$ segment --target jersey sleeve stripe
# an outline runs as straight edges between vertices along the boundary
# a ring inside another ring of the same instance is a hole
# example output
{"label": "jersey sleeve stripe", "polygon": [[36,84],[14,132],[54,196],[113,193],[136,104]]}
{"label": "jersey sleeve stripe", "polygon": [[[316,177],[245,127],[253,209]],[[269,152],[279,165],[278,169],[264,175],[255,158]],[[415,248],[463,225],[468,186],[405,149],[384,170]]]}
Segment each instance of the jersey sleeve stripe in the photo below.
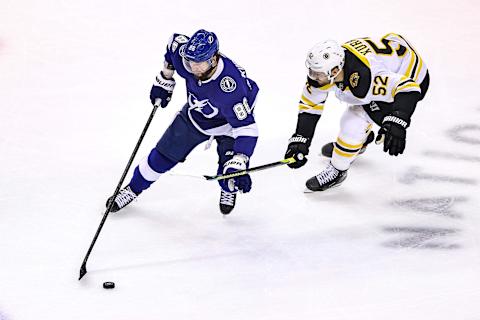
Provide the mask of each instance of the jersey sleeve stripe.
{"label": "jersey sleeve stripe", "polygon": [[416,81],[417,81],[423,66],[423,61],[420,57],[420,64],[418,69],[413,79]]}
{"label": "jersey sleeve stripe", "polygon": [[[411,79],[407,79],[403,81],[398,84],[397,87],[399,87],[405,84],[411,82],[415,82]],[[405,77],[402,77],[403,80]]]}
{"label": "jersey sleeve stripe", "polygon": [[301,99],[301,103],[305,104],[309,106],[313,107],[319,104],[320,103],[315,103],[309,99],[304,95],[302,95]]}
{"label": "jersey sleeve stripe", "polygon": [[415,73],[411,71],[415,69],[416,69],[416,65],[418,64],[418,59],[415,53],[415,52],[410,49],[409,48],[410,55],[411,53],[410,61],[409,65],[405,74],[405,76],[409,77],[410,78],[414,78],[411,76]]}
{"label": "jersey sleeve stripe", "polygon": [[419,58],[413,50],[412,49],[412,54],[416,55],[415,56],[415,62],[413,68],[409,77],[413,79],[415,74],[416,74],[417,69],[419,62]]}
{"label": "jersey sleeve stripe", "polygon": [[408,69],[407,70],[407,74],[404,74],[407,76],[415,80],[417,80],[423,65],[423,61],[419,55],[418,55],[413,47],[405,38],[398,34],[393,34],[403,40],[408,46],[412,53],[412,56],[414,56],[415,60],[411,73],[409,73],[410,68],[411,68],[412,61],[411,61]]}
{"label": "jersey sleeve stripe", "polygon": [[392,96],[394,96],[400,92],[405,92],[416,91],[420,92],[421,91],[420,87],[417,83],[413,82],[412,83],[408,83],[400,87],[397,87],[394,91]]}
{"label": "jersey sleeve stripe", "polygon": [[256,123],[253,123],[245,126],[234,128],[232,130],[233,139],[238,137],[241,136],[258,137],[258,128]]}
{"label": "jersey sleeve stripe", "polygon": [[322,110],[324,109],[324,105],[318,105],[314,106],[306,105],[302,103],[299,104],[299,109],[304,110]]}
{"label": "jersey sleeve stripe", "polygon": [[299,113],[304,113],[316,115],[320,115],[321,116],[323,112],[323,110],[317,110],[309,108],[299,108]]}

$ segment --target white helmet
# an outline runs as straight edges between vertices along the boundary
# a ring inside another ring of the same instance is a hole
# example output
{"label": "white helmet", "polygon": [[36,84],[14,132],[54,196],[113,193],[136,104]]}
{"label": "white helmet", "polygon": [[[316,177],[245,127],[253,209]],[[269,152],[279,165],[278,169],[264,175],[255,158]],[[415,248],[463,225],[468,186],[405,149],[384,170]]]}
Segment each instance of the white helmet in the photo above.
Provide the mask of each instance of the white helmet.
{"label": "white helmet", "polygon": [[309,77],[311,73],[321,73],[325,74],[330,82],[333,82],[332,70],[336,67],[341,71],[343,68],[345,55],[344,50],[336,41],[332,40],[326,40],[326,41],[318,43],[312,48],[309,50],[305,64],[309,70]]}

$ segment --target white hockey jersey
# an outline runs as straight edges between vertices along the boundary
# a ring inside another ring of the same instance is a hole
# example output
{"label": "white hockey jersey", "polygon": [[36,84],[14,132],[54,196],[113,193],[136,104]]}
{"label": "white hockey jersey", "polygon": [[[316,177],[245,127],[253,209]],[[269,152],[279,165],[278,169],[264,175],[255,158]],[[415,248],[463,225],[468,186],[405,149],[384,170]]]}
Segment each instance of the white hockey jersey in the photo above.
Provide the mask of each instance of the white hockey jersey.
{"label": "white hockey jersey", "polygon": [[351,40],[342,45],[345,51],[344,80],[340,82],[319,87],[312,86],[307,82],[304,88],[299,104],[299,112],[321,115],[328,93],[333,91],[338,99],[352,105],[363,105],[374,101],[393,102],[396,94],[403,92],[421,92],[420,85],[426,76],[427,72],[427,66],[415,50],[401,35],[389,33],[378,41],[374,41],[369,38],[362,38]]}

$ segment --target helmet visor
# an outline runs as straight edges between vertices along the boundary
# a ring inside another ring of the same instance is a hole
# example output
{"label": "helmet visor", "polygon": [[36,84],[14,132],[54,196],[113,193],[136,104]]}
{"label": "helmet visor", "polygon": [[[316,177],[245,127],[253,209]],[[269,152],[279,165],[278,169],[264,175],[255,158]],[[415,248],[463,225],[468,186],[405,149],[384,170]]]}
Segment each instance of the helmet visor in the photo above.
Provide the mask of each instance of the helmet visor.
{"label": "helmet visor", "polygon": [[208,74],[209,74],[212,69],[213,65],[213,63],[212,59],[208,59],[207,61],[203,61],[199,62],[192,61],[185,57],[183,57],[183,64],[187,71],[191,73],[198,79],[203,79],[203,81]]}

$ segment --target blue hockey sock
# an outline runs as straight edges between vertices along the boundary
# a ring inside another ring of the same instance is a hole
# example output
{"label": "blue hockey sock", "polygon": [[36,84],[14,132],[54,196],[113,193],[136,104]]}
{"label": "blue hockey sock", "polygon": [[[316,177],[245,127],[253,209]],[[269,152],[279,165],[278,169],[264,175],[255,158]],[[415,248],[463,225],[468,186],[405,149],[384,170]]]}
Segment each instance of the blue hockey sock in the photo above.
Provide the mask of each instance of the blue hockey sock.
{"label": "blue hockey sock", "polygon": [[166,172],[174,167],[178,163],[171,160],[163,155],[154,148],[146,159],[143,159],[135,169],[134,173],[129,185],[133,192],[139,194],[146,189],[150,187],[150,185],[158,179],[162,173]]}

